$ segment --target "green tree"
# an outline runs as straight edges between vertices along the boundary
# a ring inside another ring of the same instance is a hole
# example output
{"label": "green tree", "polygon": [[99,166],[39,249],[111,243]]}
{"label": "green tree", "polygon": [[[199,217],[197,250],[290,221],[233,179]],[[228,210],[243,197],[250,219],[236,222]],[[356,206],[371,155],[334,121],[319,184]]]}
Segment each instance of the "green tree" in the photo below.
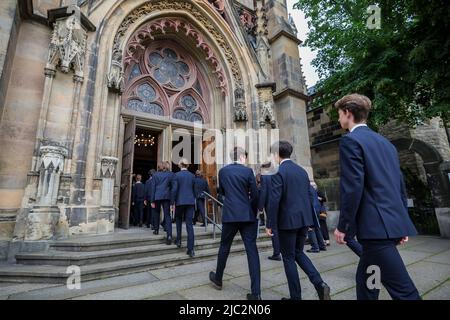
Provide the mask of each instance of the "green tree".
{"label": "green tree", "polygon": [[[448,126],[450,118],[450,68],[449,64],[450,44],[450,6],[447,0],[386,0],[382,1],[366,0],[299,0],[294,8],[301,9],[309,20],[309,31],[305,44],[319,53],[313,62],[322,80],[317,85],[318,99],[313,103],[325,106],[330,105],[343,95],[354,92],[365,94],[373,100],[373,110],[370,121],[373,126],[377,127],[392,119],[397,119],[412,126],[432,117],[440,116]],[[373,12],[367,10],[370,5],[376,5],[380,8],[381,29],[368,28],[368,18]]]}

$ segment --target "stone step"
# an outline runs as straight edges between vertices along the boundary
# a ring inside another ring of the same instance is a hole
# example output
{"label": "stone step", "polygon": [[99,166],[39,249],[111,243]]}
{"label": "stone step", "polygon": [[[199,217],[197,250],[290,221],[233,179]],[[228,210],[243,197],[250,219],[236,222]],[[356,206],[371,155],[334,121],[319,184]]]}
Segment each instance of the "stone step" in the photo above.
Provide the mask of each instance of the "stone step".
{"label": "stone step", "polygon": [[[99,279],[133,273],[187,264],[194,263],[199,261],[217,259],[218,248],[212,248],[210,249],[203,249],[196,251],[196,256],[192,258],[185,254],[185,249],[180,252],[164,254],[155,256],[98,263],[80,266],[81,272],[81,280],[86,281]],[[6,265],[0,266],[0,282],[19,282],[42,283],[56,283],[65,284],[69,275],[66,273],[67,268],[63,266],[39,265],[26,265],[17,264],[13,265]],[[265,238],[258,242],[258,247],[260,251],[270,250],[272,246],[271,240]],[[234,244],[231,249],[231,254],[242,254],[245,250],[244,244]],[[204,272],[208,273],[209,269]]]}
{"label": "stone step", "polygon": [[[50,243],[50,249],[58,251],[66,251],[81,252],[107,250],[142,246],[146,246],[165,243],[165,232],[161,229],[158,235],[153,235],[153,231],[150,229],[146,229],[149,231],[135,234],[118,234],[90,237],[82,237],[75,240],[72,239],[55,241]],[[205,232],[204,228],[196,227],[195,230],[195,239],[213,239],[213,231],[209,230]],[[220,239],[221,230],[216,229],[216,239]],[[187,238],[184,225],[183,229],[182,240]],[[173,230],[173,236],[176,236],[176,230]],[[261,231],[259,232],[262,234],[265,232]]]}
{"label": "stone step", "polygon": [[[186,240],[182,240],[182,248],[178,248],[175,244],[167,245],[164,243],[158,243],[145,246],[129,247],[115,249],[83,252],[63,251],[50,250],[46,252],[20,253],[16,255],[17,264],[28,265],[42,265],[65,266],[75,265],[79,266],[121,260],[140,258],[152,256],[162,255],[179,252],[186,252]],[[220,243],[220,238],[212,239],[195,239],[195,251],[206,249],[218,248]],[[236,237],[234,241],[237,244],[243,243],[241,237]],[[264,234],[258,238],[259,242],[269,237]]]}

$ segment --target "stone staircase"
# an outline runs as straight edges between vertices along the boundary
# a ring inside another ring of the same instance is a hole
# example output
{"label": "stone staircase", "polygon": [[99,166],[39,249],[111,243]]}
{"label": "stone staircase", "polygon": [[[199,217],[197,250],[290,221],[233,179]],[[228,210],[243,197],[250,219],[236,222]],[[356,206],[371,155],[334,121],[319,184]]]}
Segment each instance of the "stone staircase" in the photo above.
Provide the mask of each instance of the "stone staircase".
{"label": "stone staircase", "polygon": [[[120,231],[110,235],[100,236],[84,236],[73,239],[50,242],[50,250],[44,252],[20,253],[16,255],[16,264],[6,264],[0,265],[0,282],[66,283],[68,277],[71,273],[67,273],[69,266],[80,266],[82,281],[92,280],[138,272],[192,263],[204,260],[216,259],[220,242],[220,231],[216,231],[216,239],[213,239],[213,230],[196,227],[195,251],[196,255],[193,259],[186,254],[186,234],[183,228],[182,249],[173,244],[169,246],[165,244],[165,232],[155,235],[148,229],[134,229],[138,231]],[[271,248],[271,239],[265,235],[261,229],[258,239],[258,247],[262,250],[267,250]],[[241,238],[237,235],[231,250],[231,254],[244,253],[245,248]]]}

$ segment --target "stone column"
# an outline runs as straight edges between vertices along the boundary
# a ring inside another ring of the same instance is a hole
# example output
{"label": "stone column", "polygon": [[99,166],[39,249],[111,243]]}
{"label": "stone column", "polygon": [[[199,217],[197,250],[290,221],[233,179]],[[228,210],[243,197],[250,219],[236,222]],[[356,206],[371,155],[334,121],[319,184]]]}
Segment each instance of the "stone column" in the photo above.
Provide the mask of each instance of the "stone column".
{"label": "stone column", "polygon": [[114,157],[103,156],[101,160],[101,177],[102,181],[101,198],[101,207],[98,216],[98,233],[105,233],[114,231],[115,212],[114,203],[114,192],[115,178],[118,159]]}
{"label": "stone column", "polygon": [[273,78],[276,83],[276,92],[274,93],[275,109],[277,124],[280,129],[280,139],[287,140],[293,144],[294,150],[292,158],[307,171],[311,180],[313,179],[313,173],[311,165],[311,157],[306,114],[306,103],[309,99],[306,93],[306,88],[302,71],[298,47],[301,43],[296,34],[296,28],[293,24],[289,22],[286,3],[286,0],[273,0],[266,2],[266,7],[269,33],[268,37],[271,48],[273,71]]}
{"label": "stone column", "polygon": [[27,218],[25,234],[25,240],[41,240],[52,239],[55,234],[57,224],[59,219],[60,211],[57,205],[57,200],[61,173],[63,172],[65,159],[68,153],[67,149],[61,146],[51,145],[45,145],[40,147],[39,153],[40,157],[38,164],[39,178],[36,203],[30,211]]}

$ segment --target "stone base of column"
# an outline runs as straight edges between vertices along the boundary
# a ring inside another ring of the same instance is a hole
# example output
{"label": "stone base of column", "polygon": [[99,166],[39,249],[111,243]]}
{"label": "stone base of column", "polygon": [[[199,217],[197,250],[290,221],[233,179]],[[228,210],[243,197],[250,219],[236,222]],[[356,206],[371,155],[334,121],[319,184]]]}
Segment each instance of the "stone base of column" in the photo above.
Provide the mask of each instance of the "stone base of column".
{"label": "stone base of column", "polygon": [[24,240],[26,241],[47,240],[54,239],[57,225],[59,220],[60,212],[59,208],[55,206],[34,206],[29,212],[26,223],[25,237]]}
{"label": "stone base of column", "polygon": [[116,211],[114,207],[101,207],[98,214],[97,223],[97,233],[100,234],[105,234],[114,232],[115,219]]}
{"label": "stone base of column", "polygon": [[440,231],[441,236],[445,238],[450,238],[450,207],[446,207],[448,208],[435,208],[435,211]]}

